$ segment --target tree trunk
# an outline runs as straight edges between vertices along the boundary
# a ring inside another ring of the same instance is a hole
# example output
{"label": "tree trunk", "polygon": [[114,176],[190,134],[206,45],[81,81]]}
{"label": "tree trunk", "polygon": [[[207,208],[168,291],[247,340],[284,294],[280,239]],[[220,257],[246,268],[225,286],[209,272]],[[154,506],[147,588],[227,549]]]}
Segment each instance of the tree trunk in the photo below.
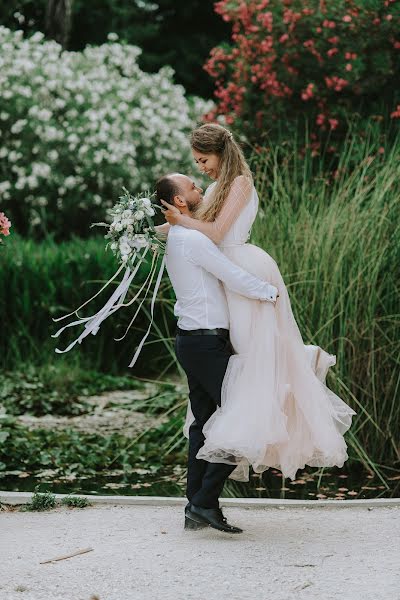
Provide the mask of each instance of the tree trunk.
{"label": "tree trunk", "polygon": [[73,0],[48,0],[46,10],[45,27],[46,35],[61,44],[64,49],[67,49],[68,44],[72,18],[72,10]]}

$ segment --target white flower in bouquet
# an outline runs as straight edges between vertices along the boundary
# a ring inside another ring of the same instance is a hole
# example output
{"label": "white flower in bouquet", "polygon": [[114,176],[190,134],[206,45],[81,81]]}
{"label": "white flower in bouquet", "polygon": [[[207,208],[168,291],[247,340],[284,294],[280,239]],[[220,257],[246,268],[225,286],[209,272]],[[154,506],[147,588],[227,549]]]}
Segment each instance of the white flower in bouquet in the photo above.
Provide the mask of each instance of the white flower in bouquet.
{"label": "white flower in bouquet", "polygon": [[135,196],[131,195],[126,188],[122,188],[124,193],[116,204],[108,212],[112,219],[112,223],[97,223],[93,224],[107,227],[108,231],[105,237],[108,241],[106,247],[109,247],[121,263],[133,267],[133,263],[137,260],[143,261],[147,252],[161,254],[165,247],[164,243],[156,236],[153,218],[158,207],[152,204],[152,195],[141,193]]}
{"label": "white flower in bouquet", "polygon": [[137,250],[144,248],[149,245],[149,241],[147,239],[145,235],[141,234],[137,235],[135,235],[131,243],[133,247]]}

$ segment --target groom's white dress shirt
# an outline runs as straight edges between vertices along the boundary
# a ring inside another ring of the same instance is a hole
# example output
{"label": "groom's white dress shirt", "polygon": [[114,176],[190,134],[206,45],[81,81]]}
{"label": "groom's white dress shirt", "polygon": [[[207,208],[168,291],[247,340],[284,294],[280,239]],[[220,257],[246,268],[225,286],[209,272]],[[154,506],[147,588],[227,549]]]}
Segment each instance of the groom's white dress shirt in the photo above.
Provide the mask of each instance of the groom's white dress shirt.
{"label": "groom's white dress shirt", "polygon": [[166,253],[166,267],[177,298],[174,312],[178,319],[178,327],[185,330],[222,328],[229,329],[229,316],[226,298],[221,281],[232,291],[252,299],[275,302],[277,295],[277,288],[261,280],[245,271],[230,261],[207,236],[197,231],[176,225],[169,229]]}

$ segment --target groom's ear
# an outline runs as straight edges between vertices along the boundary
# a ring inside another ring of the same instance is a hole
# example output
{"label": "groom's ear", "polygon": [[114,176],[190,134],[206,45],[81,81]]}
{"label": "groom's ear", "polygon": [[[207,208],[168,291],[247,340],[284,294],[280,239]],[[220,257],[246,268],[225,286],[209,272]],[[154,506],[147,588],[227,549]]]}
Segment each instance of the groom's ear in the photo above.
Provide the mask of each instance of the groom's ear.
{"label": "groom's ear", "polygon": [[179,195],[175,195],[173,199],[173,204],[179,209],[186,207],[186,202],[183,196]]}

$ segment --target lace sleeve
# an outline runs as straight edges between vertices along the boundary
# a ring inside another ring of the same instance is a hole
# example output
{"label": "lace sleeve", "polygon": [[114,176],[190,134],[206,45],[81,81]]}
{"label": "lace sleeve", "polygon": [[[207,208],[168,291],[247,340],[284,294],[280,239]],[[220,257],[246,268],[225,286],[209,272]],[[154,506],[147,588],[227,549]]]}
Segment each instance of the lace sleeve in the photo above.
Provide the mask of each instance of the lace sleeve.
{"label": "lace sleeve", "polygon": [[239,176],[235,178],[221,211],[217,217],[213,222],[207,222],[192,218],[187,215],[182,215],[178,224],[190,229],[196,229],[211,239],[214,243],[219,244],[225,236],[249,201],[251,196],[251,183],[245,176]]}

